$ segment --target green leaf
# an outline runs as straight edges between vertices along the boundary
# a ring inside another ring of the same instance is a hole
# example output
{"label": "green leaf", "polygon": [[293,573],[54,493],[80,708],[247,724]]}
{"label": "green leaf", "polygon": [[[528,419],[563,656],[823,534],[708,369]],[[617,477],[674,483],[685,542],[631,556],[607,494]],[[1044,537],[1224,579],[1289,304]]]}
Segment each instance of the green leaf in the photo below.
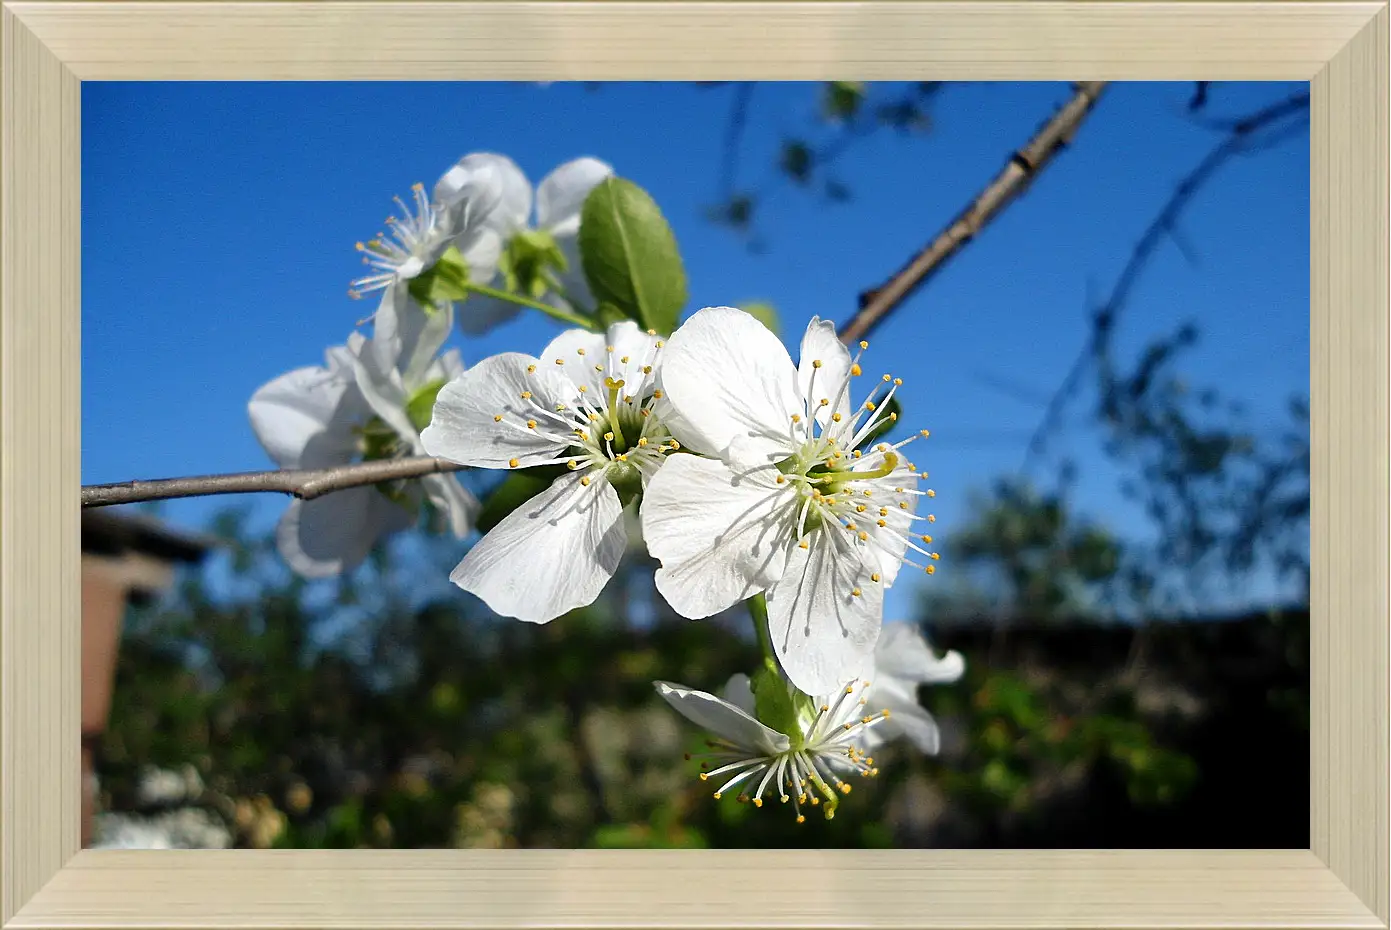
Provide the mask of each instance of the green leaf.
{"label": "green leaf", "polygon": [[823,91],[822,108],[825,118],[834,122],[841,122],[853,119],[857,113],[866,96],[866,88],[864,82],[834,81],[826,84]]}
{"label": "green leaf", "polygon": [[484,533],[488,532],[516,509],[548,487],[556,477],[565,471],[565,466],[543,466],[510,473],[484,500],[476,522],[477,529]]}
{"label": "green leaf", "polygon": [[626,179],[611,176],[591,190],[583,205],[578,242],[583,270],[598,303],[608,303],[645,326],[667,336],[674,330],[687,297],[686,277],[674,234],[654,200],[643,189]]}
{"label": "green leaf", "polygon": [[620,309],[611,303],[604,302],[599,305],[596,312],[600,323],[606,328],[616,323],[632,319]]}

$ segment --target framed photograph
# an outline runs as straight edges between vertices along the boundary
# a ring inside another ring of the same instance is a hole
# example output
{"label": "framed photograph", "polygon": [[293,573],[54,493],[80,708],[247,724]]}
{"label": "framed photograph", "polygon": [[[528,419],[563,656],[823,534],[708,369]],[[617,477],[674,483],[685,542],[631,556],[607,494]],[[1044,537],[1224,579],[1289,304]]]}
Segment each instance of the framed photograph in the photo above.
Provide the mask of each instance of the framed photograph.
{"label": "framed photograph", "polygon": [[141,2],[0,0],[0,926],[7,928],[1116,928],[1384,928],[1391,922],[1391,18],[1386,2],[1250,2],[702,2]]}

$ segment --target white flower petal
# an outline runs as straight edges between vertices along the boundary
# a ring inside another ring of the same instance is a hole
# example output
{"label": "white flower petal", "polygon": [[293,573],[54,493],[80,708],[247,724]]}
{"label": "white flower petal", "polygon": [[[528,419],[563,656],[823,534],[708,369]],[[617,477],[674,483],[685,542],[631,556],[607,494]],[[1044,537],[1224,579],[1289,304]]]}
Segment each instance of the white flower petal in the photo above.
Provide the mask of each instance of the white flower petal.
{"label": "white flower petal", "polygon": [[605,366],[607,359],[605,334],[574,328],[563,332],[551,341],[540,354],[541,364],[549,368],[559,368],[578,385],[585,385],[592,394],[589,402],[597,404],[606,394],[604,383],[605,373],[596,370],[596,366]]}
{"label": "white flower petal", "polygon": [[[482,286],[490,286],[497,276],[502,251],[503,239],[498,231],[488,226],[479,225],[467,229],[456,237],[453,244],[458,248],[467,267],[470,282]],[[470,301],[479,298],[469,297]]]}
{"label": "white flower petal", "polygon": [[543,298],[546,302],[564,309],[575,309],[587,312],[595,310],[596,302],[583,270],[578,244],[577,236],[569,236],[556,239],[556,244],[566,259],[567,265],[565,271],[556,271],[557,282],[571,300],[566,299],[555,293],[549,293]]}
{"label": "white flower petal", "polygon": [[[873,481],[873,498],[877,505],[890,511],[888,528],[868,527],[875,541],[870,554],[877,563],[885,587],[892,586],[902,566],[908,548],[909,536],[920,549],[926,545],[921,540],[920,531],[910,517],[916,513],[918,495],[909,492],[917,489],[920,475],[901,467],[889,475]],[[856,469],[862,470],[880,466],[882,459],[868,455],[857,463]]]}
{"label": "white flower petal", "polygon": [[451,533],[457,538],[463,538],[471,532],[474,520],[480,508],[480,504],[476,497],[461,485],[453,474],[435,474],[424,476],[421,480],[422,487],[432,503],[443,512],[446,517]]}
{"label": "white flower petal", "polygon": [[386,498],[373,487],[358,487],[343,490],[309,501],[293,500],[279,522],[276,537],[279,550],[293,571],[307,578],[329,577],[350,571],[362,562],[378,540],[389,534],[407,529],[416,521],[408,510]]}
{"label": "white flower petal", "polygon": [[738,707],[752,716],[756,711],[756,703],[752,690],[750,677],[743,673],[736,673],[728,680],[722,696],[724,700]]}
{"label": "white flower petal", "polygon": [[581,211],[585,200],[594,187],[613,174],[613,169],[607,164],[591,157],[582,157],[560,165],[541,181],[536,190],[537,228],[549,231],[556,238],[576,236],[579,228]]}
{"label": "white flower petal", "polygon": [[[568,428],[547,417],[559,403],[572,404],[579,394],[568,376],[545,368],[538,359],[517,353],[505,353],[485,359],[444,386],[437,395],[430,424],[420,436],[425,453],[461,464],[485,468],[527,467],[557,461],[571,444],[571,439],[558,435]],[[536,430],[525,425],[528,420],[536,420]]]}
{"label": "white flower petal", "polygon": [[964,656],[952,649],[939,657],[934,654],[929,644],[913,624],[902,622],[885,623],[875,650],[876,676],[888,675],[917,684],[947,684],[959,680],[964,673],[965,665]]}
{"label": "white flower petal", "polygon": [[449,381],[461,375],[465,370],[459,350],[451,349],[441,354],[424,373],[423,383],[429,383],[440,380]]}
{"label": "white flower petal", "polygon": [[493,153],[475,153],[465,156],[442,176],[435,189],[435,199],[447,206],[452,206],[479,189],[487,190],[489,195],[479,198],[479,209],[467,219],[469,228],[477,224],[488,225],[506,238],[525,227],[532,208],[532,188],[524,173],[509,157]]}
{"label": "white flower petal", "polygon": [[541,359],[546,365],[556,365],[558,360],[568,375],[578,383],[586,384],[589,390],[598,394],[590,402],[597,402],[598,397],[607,397],[606,377],[624,381],[623,396],[645,397],[655,373],[644,372],[643,368],[652,367],[658,352],[656,345],[658,337],[648,334],[631,321],[621,321],[608,327],[605,333],[593,333],[579,328],[566,331],[551,341],[542,352]]}
{"label": "white flower petal", "polygon": [[789,737],[762,724],[746,711],[709,693],[658,680],[654,684],[658,693],[680,714],[703,729],[738,746],[771,756],[786,752],[790,747]]}
{"label": "white flower petal", "polygon": [[395,282],[385,289],[380,305],[373,317],[373,334],[369,344],[375,365],[374,370],[384,372],[395,370],[400,372],[402,381],[408,389],[425,381],[425,374],[453,327],[453,305],[427,310],[411,297],[407,285]]}
{"label": "white flower petal", "polygon": [[655,575],[656,588],[677,613],[692,620],[711,616],[765,589],[782,574],[796,494],[785,485],[776,485],[777,470],[768,467],[740,475],[718,460],[678,453],[669,456],[649,482],[641,506],[642,528],[651,555],[662,563]]}
{"label": "white flower petal", "polygon": [[867,696],[869,703],[865,709],[872,712],[885,708],[890,710],[892,715],[889,719],[881,721],[865,732],[865,748],[871,749],[900,737],[905,737],[921,752],[928,755],[936,755],[940,750],[940,730],[934,718],[915,701],[911,703],[883,700],[876,696],[877,681]]}
{"label": "white flower petal", "polygon": [[528,622],[545,623],[573,609],[593,603],[615,571],[627,546],[619,496],[605,480],[595,480],[587,487],[581,486],[579,474],[567,474],[512,512],[471,549],[450,576],[454,583],[482,599],[496,613]]}
{"label": "white flower petal", "polygon": [[796,370],[781,342],[760,321],[743,311],[727,307],[702,308],[677,329],[665,346],[658,381],[678,415],[676,421],[686,434],[676,436],[688,448],[711,455],[724,455],[735,440],[745,439],[750,452],[773,461],[792,453],[792,416],[805,409],[797,393]]}
{"label": "white flower petal", "polygon": [[268,455],[281,468],[320,468],[346,464],[356,455],[357,439],[351,428],[368,414],[368,408],[357,389],[350,372],[336,365],[332,368],[308,367],[293,370],[271,381],[256,391],[247,407],[253,430]]}
{"label": "white flower petal", "polygon": [[419,435],[405,410],[410,395],[397,368],[383,364],[390,352],[375,352],[373,343],[354,333],[349,341],[357,387],[374,414],[390,427],[416,452],[420,451]]}
{"label": "white flower petal", "polygon": [[822,531],[810,534],[808,548],[791,547],[782,577],[767,592],[770,633],[776,655],[791,682],[806,694],[829,693],[853,679],[867,677],[873,663],[875,645],[882,624],[883,586],[870,580],[871,571],[840,535]]}
{"label": "white flower petal", "polygon": [[481,160],[475,157],[470,161],[468,157],[449,169],[436,183],[432,196],[438,212],[440,229],[448,238],[461,237],[466,239],[485,226],[487,219],[498,211],[504,195],[504,173],[486,157]]}
{"label": "white flower petal", "polygon": [[[817,421],[823,426],[830,422],[834,413],[841,413],[843,423],[848,423],[850,411],[849,383],[852,360],[849,352],[836,336],[836,329],[832,322],[813,317],[808,326],[801,345],[798,372],[798,389],[807,402],[808,408],[814,410]],[[825,408],[818,405],[822,398],[831,401]]]}

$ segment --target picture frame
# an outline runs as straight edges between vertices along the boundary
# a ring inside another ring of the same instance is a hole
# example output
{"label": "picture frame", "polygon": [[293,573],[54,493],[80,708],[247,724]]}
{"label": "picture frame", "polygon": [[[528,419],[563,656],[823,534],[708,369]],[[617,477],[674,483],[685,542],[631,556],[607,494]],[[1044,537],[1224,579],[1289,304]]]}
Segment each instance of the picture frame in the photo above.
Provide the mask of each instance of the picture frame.
{"label": "picture frame", "polygon": [[[0,926],[8,928],[350,928],[750,927],[1385,928],[1391,920],[1391,613],[1391,407],[1391,243],[1388,177],[1388,11],[1387,2],[918,2],[366,2],[61,2],[0,0],[0,874]],[[1311,846],[1308,850],[506,851],[115,851],[79,849],[80,780],[80,82],[90,80],[832,80],[878,80],[1309,80],[1311,85]]]}

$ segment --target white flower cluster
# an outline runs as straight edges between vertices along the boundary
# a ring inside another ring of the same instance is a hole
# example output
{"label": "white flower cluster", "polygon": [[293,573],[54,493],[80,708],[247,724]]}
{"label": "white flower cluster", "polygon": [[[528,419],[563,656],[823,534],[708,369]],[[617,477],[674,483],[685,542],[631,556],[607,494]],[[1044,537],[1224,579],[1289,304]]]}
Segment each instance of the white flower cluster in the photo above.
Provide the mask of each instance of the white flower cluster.
{"label": "white flower cluster", "polygon": [[564,465],[552,485],[501,521],[459,564],[451,578],[502,615],[543,623],[595,600],[614,573],[628,542],[622,516],[625,504],[640,498],[640,524],[649,553],[660,562],[656,587],[677,614],[694,619],[710,617],[759,594],[766,594],[773,649],[792,684],[806,694],[824,694],[866,674],[871,665],[882,622],[884,592],[905,564],[931,573],[935,556],[917,502],[934,492],[919,487],[922,476],[902,451],[918,434],[892,445],[872,439],[895,416],[887,404],[900,382],[886,374],[856,406],[849,397],[861,363],[836,339],[832,324],[813,318],[803,339],[800,364],[794,365],[782,343],[761,323],[740,309],[718,307],[699,310],[666,341],[625,321],[600,334],[576,330],[557,337],[537,358],[514,352],[490,357],[452,380],[438,393],[432,421],[420,438],[427,453],[464,465],[495,470]]}
{"label": "white flower cluster", "polygon": [[[931,574],[937,557],[920,503],[934,494],[904,449],[927,431],[890,444],[879,438],[895,427],[899,380],[886,373],[856,391],[866,342],[848,350],[829,321],[810,320],[796,364],[768,326],[741,309],[708,306],[675,325],[686,282],[669,233],[648,196],[591,157],[562,164],[533,190],[520,168],[504,156],[479,152],[458,160],[427,194],[422,184],[376,237],[357,246],[369,271],[352,284],[351,296],[380,295],[370,338],[357,332],[327,353],[326,366],[297,369],[263,386],[250,401],[250,418],[261,444],[283,469],[319,469],[426,454],[465,468],[518,471],[545,478],[546,486],[491,528],[454,569],[450,579],[504,616],[541,624],[596,601],[629,549],[629,514],[656,562],[655,586],[676,614],[702,620],[749,601],[766,655],[763,677],[732,681],[725,698],[661,681],[656,690],[681,713],[715,734],[709,776],[754,784],[754,804],[770,792],[798,809],[849,788],[845,776],[876,771],[870,752],[887,737],[905,736],[924,752],[937,751],[937,727],[917,703],[916,686],[959,678],[964,664],[955,652],[939,659],[909,627],[883,624],[884,594],[906,565]],[[460,539],[471,533],[480,505],[452,473],[358,487],[289,506],[277,537],[288,564],[304,576],[321,577],[352,569],[386,535],[414,525],[423,507]],[[555,337],[538,356],[504,351],[465,370],[456,351],[442,351],[456,321],[468,333],[483,332],[527,306],[578,326]],[[634,319],[661,319],[671,336],[640,326]]]}
{"label": "white flower cluster", "polygon": [[[386,218],[386,231],[356,246],[370,272],[352,283],[351,296],[381,295],[370,339],[354,331],[344,345],[327,350],[325,366],[299,368],[269,382],[255,393],[248,408],[252,426],[265,451],[283,469],[324,469],[364,461],[423,455],[419,432],[428,421],[435,392],[464,369],[457,351],[440,352],[457,318],[464,332],[479,333],[517,313],[519,304],[473,295],[457,314],[454,302],[419,295],[411,287],[455,248],[470,284],[485,288],[529,261],[540,271],[555,267],[539,261],[548,247],[573,257],[581,204],[591,188],[612,173],[607,164],[585,157],[558,167],[535,190],[537,227],[528,226],[533,204],[533,187],[515,163],[501,154],[477,153],[464,156],[439,179],[431,196],[417,183],[411,205],[396,199],[401,215]],[[363,486],[309,501],[293,501],[278,527],[278,547],[292,569],[309,579],[333,576],[357,567],[380,539],[414,525],[425,502],[457,538],[470,533],[480,504],[452,475],[440,474],[396,486]],[[547,276],[533,296],[553,306],[566,309],[568,300],[588,293],[572,259],[564,270]]]}
{"label": "white flower cluster", "polygon": [[937,658],[916,629],[902,622],[886,625],[877,645],[874,680],[855,680],[835,692],[804,703],[791,734],[779,732],[758,721],[750,678],[739,673],[726,684],[724,698],[669,683],[657,682],[657,690],[678,712],[715,736],[707,744],[711,751],[702,760],[701,780],[715,779],[717,800],[732,788],[744,786],[738,798],[761,807],[766,794],[785,804],[791,801],[798,823],[806,820],[801,807],[831,802],[824,808],[828,819],[834,814],[835,793],[850,794],[852,777],[874,776],[879,772],[871,753],[897,737],[904,737],[924,754],[937,754],[941,737],[935,721],[917,700],[918,686],[956,682],[964,672],[964,658],[953,650]]}

